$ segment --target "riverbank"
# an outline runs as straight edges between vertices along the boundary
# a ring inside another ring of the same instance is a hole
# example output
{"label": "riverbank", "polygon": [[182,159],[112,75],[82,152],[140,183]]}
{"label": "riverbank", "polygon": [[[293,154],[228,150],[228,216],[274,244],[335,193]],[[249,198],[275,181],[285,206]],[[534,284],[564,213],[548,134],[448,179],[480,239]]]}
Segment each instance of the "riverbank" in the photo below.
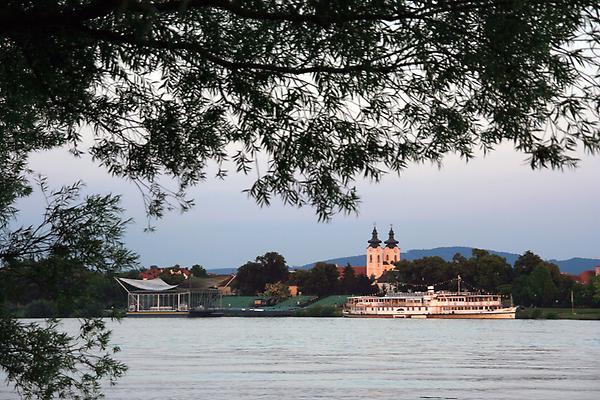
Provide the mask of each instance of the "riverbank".
{"label": "riverbank", "polygon": [[576,308],[573,310],[570,308],[525,308],[519,310],[517,313],[516,318],[521,319],[555,319],[578,320],[600,320],[600,308]]}

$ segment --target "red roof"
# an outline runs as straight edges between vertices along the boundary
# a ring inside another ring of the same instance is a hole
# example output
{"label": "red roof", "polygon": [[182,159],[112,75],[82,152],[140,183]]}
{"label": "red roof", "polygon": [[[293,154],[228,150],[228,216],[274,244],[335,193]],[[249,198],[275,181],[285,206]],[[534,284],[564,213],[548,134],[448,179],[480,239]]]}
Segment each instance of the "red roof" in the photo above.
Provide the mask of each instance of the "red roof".
{"label": "red roof", "polygon": [[[365,266],[352,266],[352,268],[354,271],[355,275],[362,275],[366,276],[367,274],[367,267]],[[343,275],[345,267],[338,266],[337,269],[340,276],[341,278]]]}
{"label": "red roof", "polygon": [[595,276],[597,271],[593,270],[587,270],[580,273],[576,280],[580,283],[586,285],[590,283],[591,278]]}
{"label": "red roof", "polygon": [[192,272],[186,267],[181,267],[176,270],[172,268],[168,268],[164,269],[163,268],[151,267],[150,269],[143,271],[139,273],[139,277],[144,280],[149,280],[154,279],[160,276],[163,271],[169,271],[172,275],[179,274],[183,275],[186,280]]}
{"label": "red roof", "polygon": [[578,275],[574,275],[566,273],[561,273],[565,276],[567,276],[572,279],[581,284],[586,285],[590,283],[591,279],[595,276],[599,276],[600,274],[598,271],[594,270],[587,270],[582,272]]}
{"label": "red roof", "polygon": [[144,280],[149,280],[153,279],[158,278],[163,269],[159,268],[150,268],[150,269],[143,271],[139,273],[139,277]]}

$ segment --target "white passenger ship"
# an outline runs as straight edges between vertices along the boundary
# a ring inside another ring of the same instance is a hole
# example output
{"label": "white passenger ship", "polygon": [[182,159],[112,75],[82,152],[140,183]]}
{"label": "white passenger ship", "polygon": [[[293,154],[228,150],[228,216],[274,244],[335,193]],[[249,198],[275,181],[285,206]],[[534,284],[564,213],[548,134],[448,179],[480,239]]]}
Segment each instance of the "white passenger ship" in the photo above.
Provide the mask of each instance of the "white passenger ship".
{"label": "white passenger ship", "polygon": [[344,317],[399,318],[433,318],[456,319],[515,319],[516,307],[503,307],[500,295],[479,294],[464,292],[435,292],[433,286],[429,286],[427,292],[421,293],[399,293],[383,297],[373,296],[362,296],[350,297],[343,312]]}

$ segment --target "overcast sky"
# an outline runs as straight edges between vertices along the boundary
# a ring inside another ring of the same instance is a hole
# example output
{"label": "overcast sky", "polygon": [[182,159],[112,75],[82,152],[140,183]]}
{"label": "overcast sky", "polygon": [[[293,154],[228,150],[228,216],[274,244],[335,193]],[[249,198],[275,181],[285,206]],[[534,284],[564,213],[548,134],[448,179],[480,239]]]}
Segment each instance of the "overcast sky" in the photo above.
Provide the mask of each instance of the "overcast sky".
{"label": "overcast sky", "polygon": [[[288,207],[277,204],[267,208],[260,208],[241,191],[250,185],[251,179],[234,175],[224,181],[210,180],[190,192],[196,200],[196,207],[189,213],[172,212],[156,223],[157,232],[143,233],[146,222],[141,197],[131,183],[111,177],[88,159],[75,159],[64,150],[36,153],[30,159],[31,168],[48,176],[50,184],[55,187],[80,179],[86,182],[89,193],[123,193],[123,205],[137,222],[129,228],[126,240],[129,247],[139,253],[143,265],[189,265],[198,263],[208,268],[237,267],[266,251],[279,251],[292,266],[335,257],[363,254],[374,222],[384,237],[392,223],[402,250],[462,245],[520,253],[530,249],[546,258],[600,257],[600,156],[585,156],[577,170],[555,171],[532,171],[525,162],[525,157],[504,146],[495,152],[467,163],[455,157],[448,157],[441,169],[431,165],[413,165],[400,176],[388,175],[381,184],[359,182],[359,192],[362,197],[359,216],[336,216],[331,223],[318,223],[313,210]],[[33,223],[43,203],[38,194],[19,202],[22,223]]]}

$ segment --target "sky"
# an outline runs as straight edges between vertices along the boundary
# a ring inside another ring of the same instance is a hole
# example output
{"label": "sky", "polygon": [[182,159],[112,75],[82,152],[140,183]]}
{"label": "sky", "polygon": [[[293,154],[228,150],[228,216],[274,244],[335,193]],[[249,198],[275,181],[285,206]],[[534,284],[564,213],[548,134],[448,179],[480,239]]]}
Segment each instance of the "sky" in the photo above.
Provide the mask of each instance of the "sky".
{"label": "sky", "polygon": [[[545,258],[564,259],[574,257],[600,258],[600,156],[583,156],[579,168],[565,171],[531,170],[525,160],[525,155],[516,152],[508,145],[503,145],[494,152],[467,162],[454,156],[447,157],[442,167],[428,164],[412,165],[399,176],[390,173],[378,184],[358,181],[361,203],[358,215],[337,215],[330,223],[319,223],[313,209],[298,209],[275,202],[272,206],[261,208],[241,192],[252,183],[251,177],[231,176],[224,181],[211,179],[190,191],[197,205],[188,213],[171,212],[154,224],[157,230],[152,233],[143,232],[147,223],[140,194],[132,183],[110,176],[87,157],[76,159],[64,149],[35,153],[30,158],[31,169],[47,176],[52,188],[83,179],[89,193],[122,193],[127,216],[136,220],[127,230],[126,245],[139,254],[142,266],[156,265],[163,266],[200,264],[208,269],[237,267],[268,251],[276,251],[282,254],[291,266],[332,258],[364,254],[374,223],[378,228],[381,237],[386,237],[389,226],[393,225],[402,250],[425,249],[442,246],[468,246],[520,253],[530,249]],[[36,221],[43,206],[43,198],[38,193],[19,202],[21,224],[30,224]]]}

